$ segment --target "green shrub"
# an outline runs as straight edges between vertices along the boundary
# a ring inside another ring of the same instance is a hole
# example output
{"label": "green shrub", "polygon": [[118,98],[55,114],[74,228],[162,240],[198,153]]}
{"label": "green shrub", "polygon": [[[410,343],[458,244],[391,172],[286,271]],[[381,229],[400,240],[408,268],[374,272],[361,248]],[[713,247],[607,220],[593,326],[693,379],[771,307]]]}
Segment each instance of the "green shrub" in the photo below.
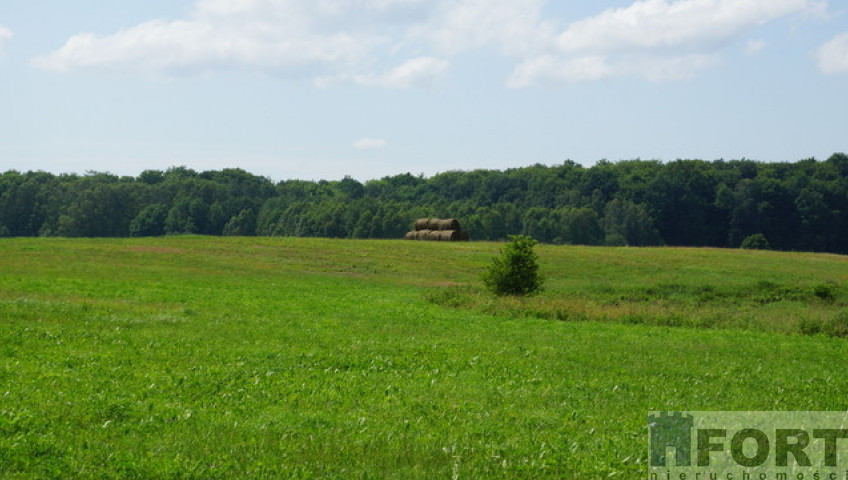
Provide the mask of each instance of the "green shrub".
{"label": "green shrub", "polygon": [[805,335],[816,335],[821,334],[832,337],[845,338],[848,334],[848,310],[842,310],[830,319],[825,321],[808,319],[802,319],[799,325],[800,332]]}
{"label": "green shrub", "polygon": [[835,295],[837,287],[836,283],[827,282],[829,283],[819,284],[814,286],[813,291],[814,295],[820,299],[829,302],[835,301]]}
{"label": "green shrub", "polygon": [[802,334],[810,336],[817,335],[822,333],[822,322],[820,321],[807,318],[802,318],[799,324],[799,329]]}
{"label": "green shrub", "polygon": [[510,241],[502,251],[500,257],[495,257],[488,269],[483,276],[483,281],[487,288],[498,295],[531,296],[542,290],[543,280],[539,274],[538,256],[533,249],[537,242],[530,236],[516,235],[509,237]]}
{"label": "green shrub", "polygon": [[770,249],[770,245],[768,241],[765,236],[761,233],[757,233],[749,236],[744,239],[741,244],[741,249],[747,249],[766,250]]}
{"label": "green shrub", "polygon": [[826,322],[824,326],[825,333],[829,336],[843,338],[848,336],[848,311],[843,310]]}

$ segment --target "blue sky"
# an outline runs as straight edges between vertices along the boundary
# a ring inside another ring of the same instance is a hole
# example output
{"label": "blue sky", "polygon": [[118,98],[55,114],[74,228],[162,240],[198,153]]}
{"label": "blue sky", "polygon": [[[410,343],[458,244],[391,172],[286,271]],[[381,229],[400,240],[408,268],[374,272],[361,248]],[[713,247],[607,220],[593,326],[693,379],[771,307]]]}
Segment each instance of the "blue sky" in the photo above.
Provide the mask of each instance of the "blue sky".
{"label": "blue sky", "polygon": [[588,166],[601,159],[752,159],[764,161],[794,161],[848,150],[848,3],[843,0],[644,0],[638,1],[448,0],[5,0],[0,5],[0,169],[82,173],[93,170],[126,175],[181,165],[200,170],[236,167],[275,179],[340,179],[347,174],[362,181],[405,172],[428,175],[455,169],[502,169],[538,163],[553,165],[569,159]]}

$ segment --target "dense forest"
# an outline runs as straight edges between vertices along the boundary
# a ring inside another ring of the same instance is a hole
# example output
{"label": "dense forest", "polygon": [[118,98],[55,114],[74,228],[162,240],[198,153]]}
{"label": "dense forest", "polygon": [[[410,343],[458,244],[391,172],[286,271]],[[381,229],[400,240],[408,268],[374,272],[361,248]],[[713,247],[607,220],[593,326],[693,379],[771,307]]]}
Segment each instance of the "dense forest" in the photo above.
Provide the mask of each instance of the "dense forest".
{"label": "dense forest", "polygon": [[174,234],[304,236],[351,238],[402,238],[417,217],[457,217],[475,240],[500,240],[511,234],[524,234],[549,243],[597,245],[657,245],[738,247],[752,235],[776,249],[848,253],[848,155],[836,153],[824,162],[811,159],[790,163],[764,163],[747,160],[718,161],[680,160],[667,163],[637,160],[615,162],[601,161],[589,168],[569,161],[557,166],[538,165],[506,170],[449,171],[427,178],[406,173],[363,183],[349,177],[336,181],[274,181],[238,169],[198,172],[184,167],[143,171],[137,178],[94,172],[83,175],[8,171],[0,175],[0,236],[40,236],[99,237],[154,236]]}

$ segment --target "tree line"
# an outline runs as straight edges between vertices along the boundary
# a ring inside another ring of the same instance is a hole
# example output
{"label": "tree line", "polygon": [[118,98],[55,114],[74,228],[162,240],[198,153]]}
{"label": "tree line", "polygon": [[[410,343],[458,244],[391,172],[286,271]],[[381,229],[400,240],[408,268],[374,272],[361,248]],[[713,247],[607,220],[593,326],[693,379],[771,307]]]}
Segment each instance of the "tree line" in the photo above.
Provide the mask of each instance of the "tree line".
{"label": "tree line", "polygon": [[362,183],[350,177],[337,181],[272,180],[237,169],[198,172],[185,167],[143,171],[137,178],[93,171],[83,175],[9,171],[0,175],[0,236],[126,237],[183,234],[226,235],[303,236],[346,238],[401,238],[417,217],[457,217],[475,240],[504,240],[509,235],[528,235],[544,243],[598,245],[654,245],[739,247],[746,238],[756,235],[775,249],[848,253],[848,154],[838,153],[823,161],[812,159],[783,163],[765,163],[747,160],[608,161],[585,167],[570,161],[554,166],[537,165],[505,170],[448,171],[428,178],[405,173]]}

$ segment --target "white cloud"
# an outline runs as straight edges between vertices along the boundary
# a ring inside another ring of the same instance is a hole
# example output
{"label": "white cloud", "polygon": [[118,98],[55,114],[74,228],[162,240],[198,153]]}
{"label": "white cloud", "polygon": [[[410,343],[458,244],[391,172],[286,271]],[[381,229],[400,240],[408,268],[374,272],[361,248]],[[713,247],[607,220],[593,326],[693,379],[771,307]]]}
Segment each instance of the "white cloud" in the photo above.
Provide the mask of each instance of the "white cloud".
{"label": "white cloud", "polygon": [[305,77],[360,70],[370,66],[376,50],[389,42],[389,38],[380,32],[384,22],[391,22],[423,0],[198,0],[191,18],[175,21],[152,20],[109,35],[82,33],[72,37],[61,47],[49,54],[33,59],[31,64],[38,68],[63,72],[81,69],[94,69],[138,72],[156,75],[175,75],[213,70],[252,70],[290,77]]}
{"label": "white cloud", "polygon": [[13,36],[12,31],[2,26],[0,26],[0,55],[2,55],[4,51],[5,44],[10,40],[11,40]]}
{"label": "white cloud", "polygon": [[848,72],[848,31],[837,36],[824,44],[818,49],[817,54],[819,66],[821,72],[827,74],[841,73]]}
{"label": "white cloud", "polygon": [[547,0],[455,0],[436,2],[438,6],[427,21],[411,27],[408,33],[408,39],[433,45],[441,52],[452,54],[470,50],[492,46],[498,47],[507,54],[518,54],[537,48],[547,41],[546,36],[550,35],[548,23],[541,20],[542,8]]}
{"label": "white cloud", "polygon": [[[407,88],[431,85],[443,77],[449,65],[448,61],[436,57],[494,45],[508,52],[523,51],[538,43],[541,27],[540,14],[543,0],[197,0],[190,18],[176,21],[153,20],[110,34],[81,33],[68,39],[65,44],[51,53],[33,59],[31,63],[35,68],[64,72],[85,69],[112,70],[171,76],[203,71],[232,69],[261,71],[288,77],[312,77],[320,85],[344,80],[358,84],[391,88]],[[386,72],[385,63],[401,64]]]}
{"label": "white cloud", "polygon": [[[557,19],[544,17],[544,5],[552,0],[196,0],[191,16],[177,21],[152,20],[111,34],[80,33],[49,54],[32,59],[31,66],[62,72],[91,69],[171,76],[221,70],[256,71],[289,78],[310,79],[320,87],[342,83],[385,88],[418,88],[436,85],[446,76],[453,59],[464,52],[487,49],[516,61],[516,66],[507,83],[511,87],[569,84],[625,75],[660,80],[689,77],[719,62],[721,50],[728,44],[745,42],[747,35],[763,24],[797,12],[820,12],[823,4],[814,0],[639,0],[557,28]],[[750,39],[746,49],[753,54],[765,44]]]}
{"label": "white cloud", "polygon": [[813,8],[812,0],[641,0],[626,8],[610,9],[596,16],[573,23],[557,40],[558,47],[565,52],[578,51],[611,52],[625,50],[667,48],[701,49],[723,44],[758,26],[780,17]]}
{"label": "white cloud", "polygon": [[548,86],[554,86],[566,83],[576,83],[597,80],[613,75],[614,71],[604,58],[596,56],[572,58],[564,58],[551,55],[544,55],[524,62],[515,69],[512,75],[507,81],[508,87],[517,88],[535,85]]}
{"label": "white cloud", "polygon": [[[701,70],[717,63],[718,52],[726,45],[735,41],[764,23],[798,12],[820,10],[820,4],[811,0],[642,0],[622,8],[609,9],[597,15],[574,22],[552,40],[552,53],[546,53],[519,65],[508,83],[512,87],[546,84],[557,78],[567,83],[621,75],[633,75],[655,80],[692,77]],[[551,60],[550,55],[557,55],[559,61]]]}
{"label": "white cloud", "polygon": [[361,150],[369,150],[380,149],[384,148],[388,146],[388,142],[386,140],[377,138],[364,138],[357,141],[353,144],[354,148]]}
{"label": "white cloud", "polygon": [[259,24],[249,29],[236,25],[224,25],[204,18],[190,21],[165,22],[156,20],[107,36],[84,33],[73,36],[62,47],[48,55],[35,58],[31,63],[38,68],[63,72],[78,69],[101,69],[143,72],[157,74],[178,74],[186,72],[232,68],[298,74],[303,71],[318,70],[356,63],[365,56],[373,39],[353,36],[343,33],[320,36],[307,34],[289,35],[274,32],[272,26]]}
{"label": "white cloud", "polygon": [[376,85],[391,88],[403,88],[429,86],[443,78],[450,65],[448,61],[432,57],[421,57],[409,60],[387,73],[377,78]]}

